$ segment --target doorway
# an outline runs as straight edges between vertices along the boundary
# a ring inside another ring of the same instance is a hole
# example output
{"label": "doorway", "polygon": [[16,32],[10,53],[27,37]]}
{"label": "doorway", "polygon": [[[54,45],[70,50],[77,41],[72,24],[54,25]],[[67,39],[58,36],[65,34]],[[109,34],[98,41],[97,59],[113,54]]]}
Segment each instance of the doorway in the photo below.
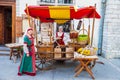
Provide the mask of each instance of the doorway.
{"label": "doorway", "polygon": [[11,43],[12,41],[12,7],[10,6],[0,6],[0,45],[6,44],[7,43]]}

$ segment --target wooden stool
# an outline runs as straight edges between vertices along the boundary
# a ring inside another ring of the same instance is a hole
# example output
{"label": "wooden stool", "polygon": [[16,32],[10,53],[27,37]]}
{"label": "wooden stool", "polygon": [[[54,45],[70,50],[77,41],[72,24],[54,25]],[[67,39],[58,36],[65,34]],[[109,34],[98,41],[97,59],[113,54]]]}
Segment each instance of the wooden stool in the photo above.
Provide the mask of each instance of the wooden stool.
{"label": "wooden stool", "polygon": [[[90,65],[92,61],[93,62],[95,63],[95,62],[98,58],[96,55],[94,56],[87,56],[79,58],[75,58],[75,60],[79,61],[81,63],[75,68],[75,72],[76,72],[74,76],[76,77],[84,70],[86,70],[93,79],[95,79],[95,78],[91,70],[94,66],[90,67],[89,68],[89,63]],[[94,63],[94,65],[95,65],[95,64]]]}

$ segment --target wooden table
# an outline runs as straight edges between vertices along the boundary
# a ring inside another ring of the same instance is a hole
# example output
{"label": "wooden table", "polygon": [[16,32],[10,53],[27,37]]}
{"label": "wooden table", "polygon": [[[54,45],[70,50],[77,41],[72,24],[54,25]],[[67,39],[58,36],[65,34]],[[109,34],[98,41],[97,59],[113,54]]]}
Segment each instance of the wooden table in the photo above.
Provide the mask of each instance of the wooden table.
{"label": "wooden table", "polygon": [[[22,57],[21,49],[23,46],[23,44],[17,43],[9,43],[11,44],[6,44],[4,45],[10,48],[10,61],[12,56],[16,56],[16,57],[20,56],[21,59]],[[13,61],[16,62],[16,59]],[[13,53],[16,52],[16,54]]]}
{"label": "wooden table", "polygon": [[[81,63],[75,68],[75,75],[73,76],[77,77],[83,70],[86,70],[93,79],[95,79],[94,75],[93,74],[91,69],[93,68],[96,62],[94,62],[98,59],[97,55],[93,55],[95,56],[81,56],[75,57],[73,58]],[[90,66],[93,61],[94,64],[91,66]]]}

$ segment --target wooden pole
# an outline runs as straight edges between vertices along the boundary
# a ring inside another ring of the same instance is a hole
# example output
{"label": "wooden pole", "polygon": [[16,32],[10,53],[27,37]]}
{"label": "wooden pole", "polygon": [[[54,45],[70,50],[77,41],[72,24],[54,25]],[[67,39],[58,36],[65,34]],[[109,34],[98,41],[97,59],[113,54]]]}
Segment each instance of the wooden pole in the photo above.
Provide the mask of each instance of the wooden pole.
{"label": "wooden pole", "polygon": [[90,44],[90,18],[89,20],[88,31],[88,44]]}
{"label": "wooden pole", "polygon": [[30,21],[30,17],[29,12],[28,5],[26,4],[27,13],[26,13],[28,16],[29,27],[31,27]]}
{"label": "wooden pole", "polygon": [[[91,46],[92,46],[94,33],[94,29],[95,19],[95,13],[94,15],[92,27],[92,31],[91,42]],[[96,5],[95,3],[95,7],[96,9]]]}
{"label": "wooden pole", "polygon": [[52,22],[51,24],[51,45],[53,42],[53,34],[54,30],[53,32],[54,27]]}
{"label": "wooden pole", "polygon": [[38,38],[37,34],[35,21],[34,22],[34,28],[36,39],[36,46],[38,42]]}
{"label": "wooden pole", "polygon": [[[71,20],[70,26],[70,30],[72,33],[73,29],[73,20]],[[71,40],[74,44],[74,40],[72,39]]]}
{"label": "wooden pole", "polygon": [[71,20],[70,25],[70,31],[74,30],[74,20]]}
{"label": "wooden pole", "polygon": [[[40,24],[39,23],[40,31],[41,29],[41,25],[40,18],[38,17],[36,18],[39,20]],[[43,39],[41,35],[41,41],[42,43],[43,41]],[[41,30],[40,32],[40,34],[41,34]]]}
{"label": "wooden pole", "polygon": [[84,18],[83,21],[83,35],[84,33],[84,28],[85,30],[84,25]]}
{"label": "wooden pole", "polygon": [[49,22],[48,34],[49,37],[50,35],[50,45],[52,42],[52,27],[50,23]]}

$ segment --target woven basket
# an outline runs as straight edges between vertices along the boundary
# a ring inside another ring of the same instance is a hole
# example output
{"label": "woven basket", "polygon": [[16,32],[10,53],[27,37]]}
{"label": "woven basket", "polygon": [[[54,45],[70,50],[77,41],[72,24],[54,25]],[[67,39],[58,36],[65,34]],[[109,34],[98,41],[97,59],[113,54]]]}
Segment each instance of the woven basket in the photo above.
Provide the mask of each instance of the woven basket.
{"label": "woven basket", "polygon": [[82,41],[78,41],[78,44],[87,44],[88,42],[88,40],[84,40]]}
{"label": "woven basket", "polygon": [[[88,42],[88,35],[83,33],[84,34],[80,34],[78,37],[78,44],[87,44]],[[85,31],[87,32],[85,33],[88,33],[86,29],[81,29],[79,32],[79,33],[84,30]]]}

